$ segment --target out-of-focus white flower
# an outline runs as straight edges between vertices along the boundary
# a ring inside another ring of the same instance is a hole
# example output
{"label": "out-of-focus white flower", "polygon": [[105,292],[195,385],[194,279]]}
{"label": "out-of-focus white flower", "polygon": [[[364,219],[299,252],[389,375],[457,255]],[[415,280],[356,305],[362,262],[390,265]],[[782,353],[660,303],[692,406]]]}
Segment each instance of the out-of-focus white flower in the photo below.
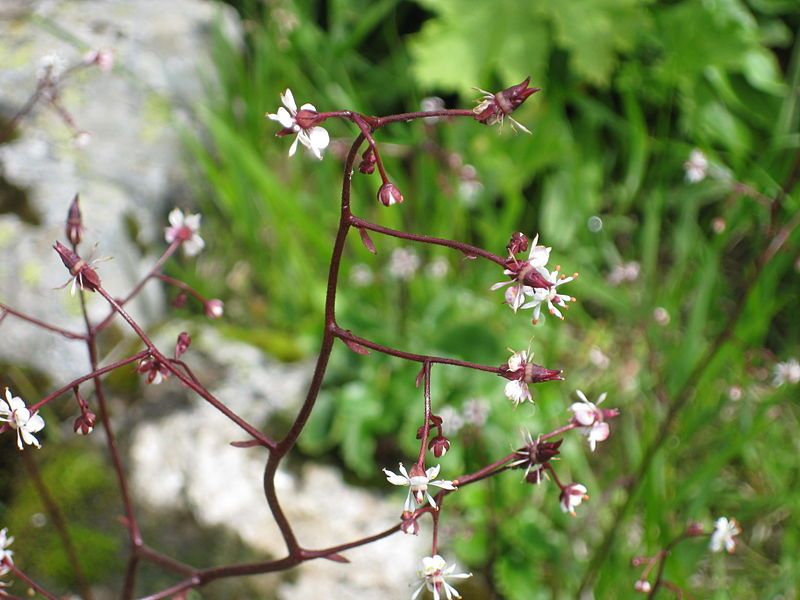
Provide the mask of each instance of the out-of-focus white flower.
{"label": "out-of-focus white flower", "polygon": [[388,481],[394,485],[410,487],[404,506],[404,511],[411,512],[415,509],[414,500],[418,504],[422,504],[427,500],[432,507],[436,508],[435,500],[428,491],[428,484],[448,490],[455,490],[456,488],[451,481],[443,480],[432,480],[438,475],[440,468],[439,464],[424,471],[416,465],[412,466],[410,475],[406,470],[402,463],[399,464],[400,476],[387,469],[383,469]]}
{"label": "out-of-focus white flower", "polygon": [[465,420],[461,413],[453,407],[449,405],[446,405],[437,411],[438,416],[442,419],[442,429],[444,434],[448,436],[454,436],[462,429],[465,424]]}
{"label": "out-of-focus white flower", "polygon": [[165,239],[169,244],[176,240],[181,241],[184,253],[188,256],[195,256],[203,249],[205,245],[204,241],[198,233],[200,225],[201,214],[190,214],[184,215],[182,210],[175,208],[169,214],[168,218],[170,226],[165,229]]}
{"label": "out-of-focus white flower", "polygon": [[774,374],[773,385],[777,387],[786,383],[793,384],[800,382],[800,362],[793,358],[792,358],[785,362],[779,362],[774,367]]}
{"label": "out-of-focus white flower", "polygon": [[590,402],[581,390],[575,390],[582,402],[573,403],[569,408],[573,415],[574,422],[579,425],[581,430],[588,439],[591,451],[595,450],[597,442],[605,441],[608,437],[610,432],[608,423],[605,422],[605,416],[603,410],[597,407],[607,398],[607,393],[602,393],[599,398],[597,404]]}
{"label": "out-of-focus white flower", "polygon": [[284,106],[278,108],[277,113],[270,113],[266,115],[269,119],[280,123],[284,129],[277,135],[287,135],[295,133],[296,137],[289,150],[289,156],[294,156],[299,142],[308,148],[317,159],[322,159],[322,151],[329,145],[330,139],[328,132],[318,124],[318,114],[314,105],[308,103],[301,105],[299,112],[291,90],[287,88],[281,96],[281,100]]}
{"label": "out-of-focus white flower", "polygon": [[608,282],[613,286],[617,286],[625,282],[632,282],[639,278],[640,270],[640,264],[635,261],[625,263],[621,263],[613,267],[607,278]]}
{"label": "out-of-focus white flower", "polygon": [[45,423],[41,416],[37,412],[31,413],[21,398],[12,395],[8,387],[5,391],[5,400],[0,399],[0,421],[8,423],[11,427],[17,431],[17,444],[20,451],[24,448],[23,443],[36,446],[37,448],[41,447],[37,439],[33,434],[38,432],[44,428]]}
{"label": "out-of-focus white flower", "polygon": [[489,414],[490,409],[489,404],[486,400],[479,398],[473,398],[466,401],[463,406],[463,415],[464,421],[470,425],[477,427],[481,427],[485,424]]}
{"label": "out-of-focus white flower", "polygon": [[711,535],[710,544],[710,550],[713,552],[720,552],[723,548],[729,553],[733,553],[736,546],[736,541],[735,537],[742,532],[737,521],[732,518],[730,520],[724,517],[719,517],[715,523],[715,529]]}
{"label": "out-of-focus white flower", "polygon": [[589,359],[592,364],[601,369],[607,369],[610,364],[610,360],[608,356],[597,346],[593,346],[589,352]]}
{"label": "out-of-focus white flower", "polygon": [[444,257],[437,257],[427,265],[426,270],[430,276],[436,279],[442,279],[449,273],[449,262]]}
{"label": "out-of-focus white flower", "polygon": [[634,585],[634,590],[638,592],[645,593],[650,593],[652,588],[650,583],[646,580],[642,579],[643,580],[637,580]]}
{"label": "out-of-focus white flower", "polygon": [[[443,99],[439,97],[434,96],[430,97],[422,98],[420,105],[421,110],[427,112],[440,111],[445,109],[445,103]],[[424,117],[424,121],[430,123],[435,123],[439,121],[441,117],[435,116]]]}
{"label": "out-of-focus white flower", "polygon": [[0,576],[7,574],[10,570],[9,566],[13,564],[13,551],[7,548],[14,542],[14,536],[8,536],[8,528],[3,528],[0,532]]}
{"label": "out-of-focus white flower", "polygon": [[563,487],[560,496],[560,503],[562,511],[570,513],[572,516],[576,516],[575,508],[581,504],[583,500],[587,500],[589,497],[587,494],[587,488],[581,484],[573,483]]}
{"label": "out-of-focus white flower", "polygon": [[422,568],[419,572],[421,582],[413,594],[411,600],[415,600],[425,588],[432,592],[434,600],[440,600],[445,597],[446,600],[459,599],[462,597],[455,588],[447,582],[447,579],[465,579],[471,577],[472,573],[454,573],[456,568],[456,564],[448,566],[445,560],[439,555],[423,558],[422,564]]}
{"label": "out-of-focus white flower", "polygon": [[656,307],[653,312],[653,317],[655,321],[658,325],[665,326],[670,323],[670,315],[666,308],[662,307]]}
{"label": "out-of-focus white flower", "polygon": [[374,274],[367,264],[359,263],[351,267],[349,279],[352,284],[358,287],[364,287],[370,285],[374,280]]}
{"label": "out-of-focus white flower", "polygon": [[92,140],[92,134],[88,131],[83,130],[76,132],[72,139],[72,143],[75,148],[82,149],[88,147]]}
{"label": "out-of-focus white flower", "polygon": [[390,259],[388,270],[390,275],[401,280],[408,280],[412,278],[419,268],[420,264],[420,259],[414,250],[409,248],[400,247],[393,250]]}
{"label": "out-of-focus white flower", "polygon": [[52,82],[60,77],[66,69],[66,62],[63,57],[55,53],[44,54],[40,59],[37,69],[37,77],[40,81],[45,80]]}
{"label": "out-of-focus white flower", "polygon": [[703,152],[698,149],[693,149],[690,154],[689,158],[684,164],[685,175],[688,182],[693,183],[697,183],[705,179],[708,173],[709,165],[709,161]]}

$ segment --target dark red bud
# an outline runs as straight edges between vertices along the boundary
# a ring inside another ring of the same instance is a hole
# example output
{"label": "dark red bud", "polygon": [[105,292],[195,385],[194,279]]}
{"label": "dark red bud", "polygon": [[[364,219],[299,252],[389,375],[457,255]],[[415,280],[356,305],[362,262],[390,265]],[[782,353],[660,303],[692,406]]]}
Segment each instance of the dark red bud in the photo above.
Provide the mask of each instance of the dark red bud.
{"label": "dark red bud", "polygon": [[520,83],[505,89],[493,95],[486,95],[474,110],[475,118],[479,122],[490,125],[503,121],[504,117],[511,114],[515,110],[531,95],[540,90],[540,88],[529,88],[530,76]]}
{"label": "dark red bud", "polygon": [[379,190],[377,196],[380,202],[385,206],[390,206],[404,202],[403,196],[398,188],[393,183],[385,183]]}
{"label": "dark red bud", "polygon": [[448,439],[443,436],[436,436],[430,441],[428,445],[428,449],[431,450],[436,458],[440,458],[446,454],[450,447],[450,443]]}
{"label": "dark red bud", "polygon": [[403,533],[407,534],[416,535],[419,533],[420,527],[416,519],[411,512],[403,512],[401,517],[402,523],[400,528]]}
{"label": "dark red bud", "polygon": [[187,351],[191,344],[191,338],[189,334],[185,331],[180,333],[177,339],[175,350],[175,358],[177,359],[183,354]]}
{"label": "dark red bud", "polygon": [[181,308],[185,306],[188,300],[187,294],[181,291],[175,298],[171,304],[176,308]]}
{"label": "dark red bud", "polygon": [[319,125],[327,119],[318,112],[306,109],[300,109],[295,116],[295,121],[301,129],[310,129]]}
{"label": "dark red bud", "polygon": [[527,250],[529,246],[529,239],[523,233],[519,232],[515,232],[511,237],[507,247],[507,249],[511,255],[516,254],[523,252]]}
{"label": "dark red bud", "polygon": [[691,522],[687,527],[685,533],[687,536],[694,537],[704,535],[705,531],[704,527],[702,523],[695,522]]}
{"label": "dark red bud", "polygon": [[376,162],[377,164],[377,159],[375,155],[371,146],[369,145],[362,155],[362,158],[358,168],[361,173],[366,174],[370,174],[374,173]]}
{"label": "dark red bud", "polygon": [[81,211],[79,205],[79,195],[76,194],[69,206],[66,224],[66,237],[74,247],[78,246],[81,241],[83,228]]}
{"label": "dark red bud", "polygon": [[74,432],[80,435],[87,435],[92,432],[96,421],[96,415],[90,411],[87,410],[77,417],[74,422],[73,428]]}

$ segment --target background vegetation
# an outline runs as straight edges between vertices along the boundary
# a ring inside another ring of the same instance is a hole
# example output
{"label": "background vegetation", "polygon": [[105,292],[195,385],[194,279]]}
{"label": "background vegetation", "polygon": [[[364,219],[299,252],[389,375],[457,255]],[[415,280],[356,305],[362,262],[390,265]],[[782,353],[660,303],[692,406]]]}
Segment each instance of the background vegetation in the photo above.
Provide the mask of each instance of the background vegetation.
{"label": "background vegetation", "polygon": [[[330,123],[333,142],[321,164],[306,155],[287,160],[288,141],[274,138],[275,124],[265,119],[286,87],[321,110],[353,109],[375,115],[417,109],[424,98],[439,95],[449,107],[473,107],[477,87],[496,91],[529,76],[540,91],[515,115],[534,135],[517,135],[466,121],[393,125],[379,136],[390,175],[406,196],[406,204],[386,210],[376,202],[377,178],[355,175],[355,213],[388,226],[475,243],[500,254],[513,230],[536,234],[553,249],[553,261],[581,274],[568,288],[578,299],[563,323],[551,318],[536,327],[500,305],[501,294],[487,289],[503,277],[497,269],[444,251],[416,248],[376,236],[377,257],[351,239],[340,300],[340,324],[365,337],[406,349],[499,365],[509,349],[532,348],[539,364],[564,369],[567,381],[536,386],[535,402],[512,410],[498,378],[442,368],[433,370],[433,405],[464,425],[452,434],[453,448],[442,460],[443,475],[471,470],[521,444],[521,430],[546,431],[567,420],[578,388],[594,399],[603,391],[623,413],[613,424],[611,438],[591,454],[580,435],[566,436],[559,474],[588,486],[591,497],[574,519],[560,512],[555,485],[527,486],[516,473],[465,489],[447,500],[444,543],[476,576],[463,590],[464,597],[518,600],[574,597],[587,588],[598,598],[631,596],[638,571],[629,566],[631,556],[656,552],[694,520],[710,524],[716,516],[736,516],[745,530],[738,553],[730,557],[710,556],[703,541],[687,542],[667,562],[666,577],[697,598],[794,598],[800,582],[797,385],[774,386],[774,365],[800,355],[797,309],[800,233],[785,226],[797,224],[799,156],[800,10],[794,0],[692,0],[661,2],[606,0],[468,2],[464,0],[272,0],[236,4],[246,22],[243,48],[218,35],[209,96],[196,107],[204,129],[185,134],[211,250],[180,275],[206,294],[226,300],[225,334],[250,341],[287,362],[314,355],[321,328],[325,278],[336,221],[344,144],[356,133],[346,123]],[[304,459],[334,461],[348,479],[386,491],[382,469],[414,455],[421,402],[413,366],[373,354],[365,358],[340,348],[335,352],[323,397],[300,443]],[[686,182],[683,164],[697,147],[712,161],[708,178],[696,184]],[[392,265],[408,249],[416,254],[417,274],[407,280]],[[762,254],[786,230],[789,237],[773,257]],[[86,472],[80,489],[109,490]],[[93,546],[101,556],[118,542],[104,536]]]}

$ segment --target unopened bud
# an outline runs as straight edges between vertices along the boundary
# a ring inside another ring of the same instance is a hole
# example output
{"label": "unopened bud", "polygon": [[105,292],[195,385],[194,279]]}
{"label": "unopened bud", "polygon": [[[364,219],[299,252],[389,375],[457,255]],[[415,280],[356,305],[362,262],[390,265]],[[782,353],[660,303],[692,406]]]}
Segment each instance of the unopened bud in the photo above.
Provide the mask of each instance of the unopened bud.
{"label": "unopened bud", "polygon": [[69,206],[66,224],[66,237],[73,246],[76,247],[81,243],[83,227],[82,221],[82,217],[79,205],[79,195],[76,194]]}
{"label": "unopened bud", "polygon": [[428,449],[431,450],[436,458],[440,458],[446,454],[450,447],[450,443],[448,439],[443,436],[436,436],[430,440],[428,445]]}
{"label": "unopened bud", "polygon": [[173,307],[177,308],[181,308],[185,306],[187,302],[188,298],[187,294],[181,291],[175,298],[172,303]]}
{"label": "unopened bud", "polygon": [[635,591],[643,593],[650,593],[651,589],[651,584],[646,580],[637,580],[634,585]]}
{"label": "unopened bud", "polygon": [[191,344],[191,338],[189,334],[184,331],[179,334],[177,340],[175,350],[175,358],[177,359],[183,354],[187,351]]}
{"label": "unopened bud", "polygon": [[73,427],[74,432],[80,435],[87,435],[92,432],[96,421],[96,416],[92,411],[87,410],[75,419]]}
{"label": "unopened bud", "polygon": [[204,308],[206,316],[213,319],[217,319],[222,317],[224,313],[224,305],[222,301],[218,299],[213,299],[205,301]]}
{"label": "unopened bud", "polygon": [[523,233],[519,232],[513,233],[507,246],[509,253],[513,255],[527,250],[529,245],[529,239]]}
{"label": "unopened bud", "polygon": [[404,202],[403,196],[398,188],[393,183],[384,183],[379,190],[377,196],[380,202],[385,206],[390,206]]}
{"label": "unopened bud", "polygon": [[418,535],[420,528],[416,518],[413,517],[413,513],[407,511],[402,513],[402,523],[400,528],[403,533],[413,535]]}
{"label": "unopened bud", "polygon": [[702,523],[696,522],[691,522],[687,527],[685,532],[687,536],[695,537],[700,536],[705,534],[705,529]]}
{"label": "unopened bud", "polygon": [[373,151],[372,146],[368,146],[362,155],[362,158],[358,168],[361,173],[366,174],[370,174],[374,173],[376,162],[377,164],[377,159]]}

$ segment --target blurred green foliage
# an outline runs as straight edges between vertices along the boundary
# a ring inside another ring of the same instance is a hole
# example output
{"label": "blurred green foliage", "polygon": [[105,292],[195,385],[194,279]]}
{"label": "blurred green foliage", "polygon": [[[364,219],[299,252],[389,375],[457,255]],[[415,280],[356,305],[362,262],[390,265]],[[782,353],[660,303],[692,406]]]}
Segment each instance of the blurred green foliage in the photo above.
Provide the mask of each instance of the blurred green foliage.
{"label": "blurred green foliage", "polygon": [[[275,124],[265,119],[286,87],[321,110],[353,109],[375,115],[417,109],[423,97],[440,94],[450,106],[472,106],[476,86],[494,91],[530,76],[541,91],[514,115],[534,133],[518,135],[466,121],[394,125],[378,133],[390,175],[408,201],[387,211],[376,203],[377,177],[354,176],[354,211],[383,225],[472,242],[500,254],[512,231],[538,232],[553,249],[552,261],[582,275],[569,289],[579,300],[563,323],[551,318],[537,328],[500,305],[501,294],[487,289],[503,277],[497,268],[437,249],[414,247],[419,269],[410,281],[397,276],[391,256],[406,244],[373,235],[379,254],[373,258],[356,239],[349,240],[338,304],[339,323],[360,335],[404,349],[500,365],[507,349],[531,346],[540,364],[565,369],[567,382],[536,387],[536,404],[513,409],[502,394],[502,379],[438,366],[433,372],[434,409],[460,410],[479,397],[491,408],[488,423],[462,427],[441,467],[446,478],[477,468],[521,444],[521,427],[535,434],[565,423],[576,387],[623,410],[610,439],[591,454],[581,436],[568,434],[558,468],[562,480],[583,482],[593,496],[573,520],[560,513],[554,484],[531,488],[515,473],[464,489],[446,502],[444,542],[503,599],[574,597],[584,577],[598,599],[634,595],[631,556],[657,552],[690,521],[733,515],[745,526],[741,551],[731,557],[709,556],[702,541],[685,543],[667,562],[666,577],[698,598],[789,598],[800,585],[797,476],[797,388],[771,386],[773,364],[798,354],[798,234],[793,230],[783,250],[763,266],[755,259],[798,210],[798,85],[800,81],[800,7],[788,0],[647,2],[632,0],[512,1],[476,3],[460,0],[295,2],[276,0],[245,10],[246,40],[242,49],[219,35],[215,49],[220,84],[201,110],[205,134],[188,140],[212,236],[194,281],[210,295],[226,298],[231,335],[249,339],[286,360],[313,353],[321,330],[325,277],[337,216],[343,153],[355,132],[347,123],[328,123],[334,141],[321,164],[308,156],[285,157],[290,140],[274,138]],[[339,347],[333,357],[325,390],[300,445],[313,456],[334,452],[355,478],[385,487],[379,469],[413,458],[423,402],[413,383],[417,367],[377,355],[357,356]],[[697,146],[712,163],[708,179],[692,186],[685,181],[683,163]],[[608,274],[634,260],[641,268],[636,280],[613,284]],[[625,490],[651,446],[653,455],[624,512]],[[662,438],[658,436],[675,402],[684,403]],[[714,342],[737,315],[729,338]]]}

